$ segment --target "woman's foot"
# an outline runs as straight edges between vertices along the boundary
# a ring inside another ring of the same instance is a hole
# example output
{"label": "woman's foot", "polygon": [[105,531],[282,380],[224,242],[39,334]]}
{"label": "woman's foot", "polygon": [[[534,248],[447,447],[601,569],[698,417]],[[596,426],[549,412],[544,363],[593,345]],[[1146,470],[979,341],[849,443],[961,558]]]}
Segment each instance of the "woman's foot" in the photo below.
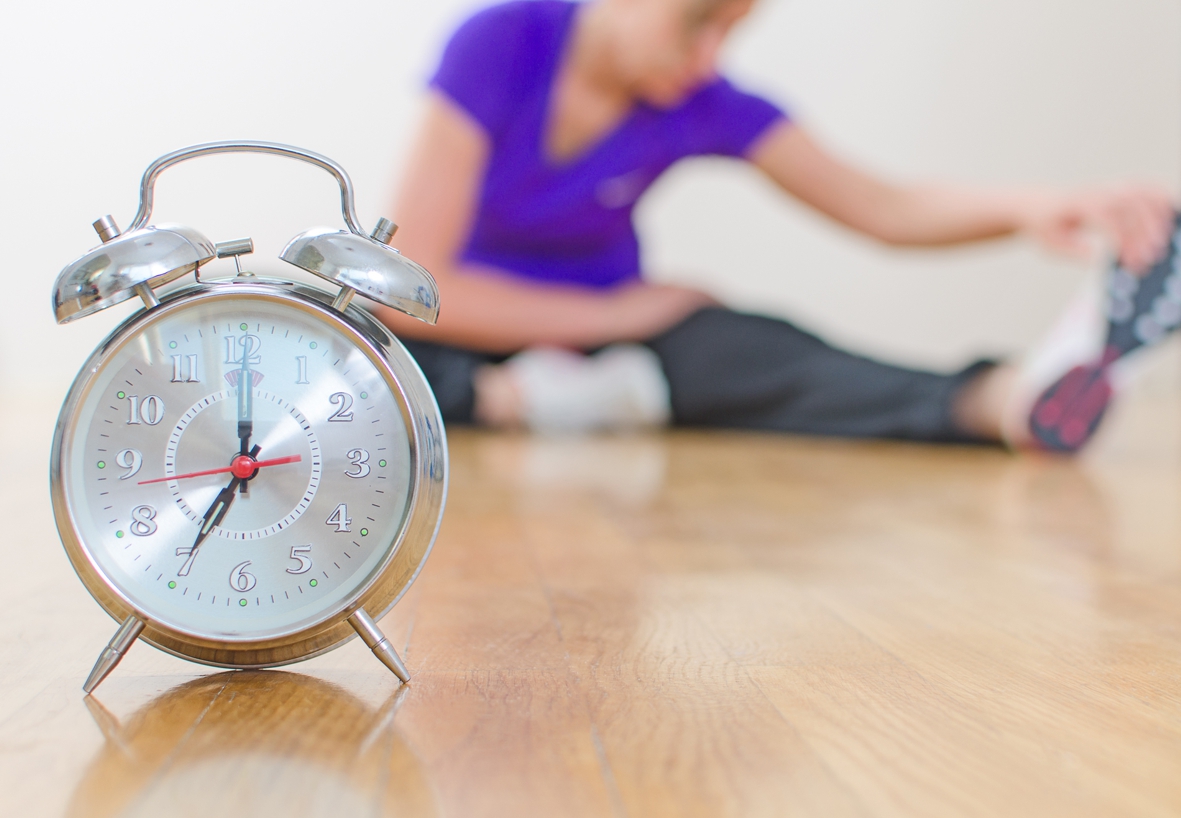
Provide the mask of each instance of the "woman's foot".
{"label": "woman's foot", "polygon": [[1018,425],[1008,437],[1018,445],[1025,438],[1040,448],[1073,453],[1083,446],[1096,431],[1118,387],[1129,378],[1128,365],[1136,351],[1153,346],[1181,327],[1181,218],[1179,214],[1167,253],[1141,277],[1117,266],[1107,276],[1106,308],[1096,293],[1076,303],[1022,369],[1016,414]]}
{"label": "woman's foot", "polygon": [[518,354],[502,364],[482,368],[475,378],[476,399],[475,416],[478,423],[499,428],[526,427],[533,431],[552,433],[578,433],[608,430],[631,430],[667,425],[671,415],[667,383],[657,355],[644,346],[619,343],[590,356],[555,348],[533,348]]}

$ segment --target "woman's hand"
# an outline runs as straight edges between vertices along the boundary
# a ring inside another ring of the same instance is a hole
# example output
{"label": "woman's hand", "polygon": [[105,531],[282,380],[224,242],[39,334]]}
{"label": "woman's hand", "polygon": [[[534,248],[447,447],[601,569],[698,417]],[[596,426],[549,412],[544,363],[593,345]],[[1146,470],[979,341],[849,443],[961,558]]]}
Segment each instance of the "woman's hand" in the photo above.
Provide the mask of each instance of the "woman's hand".
{"label": "woman's hand", "polygon": [[682,286],[638,283],[623,287],[611,294],[604,306],[606,316],[610,327],[607,333],[615,340],[628,341],[642,341],[653,337],[670,328],[698,310],[710,306],[716,306],[720,303],[707,293]]}
{"label": "woman's hand", "polygon": [[1118,188],[1094,190],[1070,194],[1033,193],[1022,196],[1018,207],[1022,229],[1052,251],[1086,259],[1093,257],[1095,250],[1095,236],[1101,237],[1115,250],[1122,265],[1134,272],[1143,272],[1162,256],[1170,239],[1174,222],[1174,206],[1166,192],[1150,186],[1125,186]]}

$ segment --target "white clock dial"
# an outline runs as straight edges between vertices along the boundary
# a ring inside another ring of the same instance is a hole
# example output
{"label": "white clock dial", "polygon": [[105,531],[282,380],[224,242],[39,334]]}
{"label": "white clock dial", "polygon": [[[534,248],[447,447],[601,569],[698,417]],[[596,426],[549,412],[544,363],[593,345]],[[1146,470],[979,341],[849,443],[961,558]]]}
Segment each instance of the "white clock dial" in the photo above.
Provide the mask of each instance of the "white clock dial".
{"label": "white clock dial", "polygon": [[64,442],[63,478],[69,511],[91,561],[116,589],[155,622],[184,633],[217,640],[254,640],[292,633],[337,611],[362,590],[388,558],[410,507],[412,464],[406,416],[395,385],[355,334],[315,312],[277,299],[241,297],[199,300],[149,320],[105,356],[78,405]]}
{"label": "white clock dial", "polygon": [[[286,399],[255,387],[253,396],[253,422],[257,428],[267,428],[267,434],[259,442],[261,452],[300,452],[283,456],[288,462],[261,467],[285,466],[267,472],[265,480],[249,480],[246,488],[253,491],[249,503],[235,504],[233,521],[228,517],[210,533],[214,536],[236,540],[250,540],[273,535],[298,520],[314,499],[322,473],[321,449],[314,430],[299,410]],[[203,523],[205,512],[222,488],[216,479],[194,482],[192,478],[178,478],[177,462],[212,462],[225,455],[224,435],[225,427],[224,411],[205,412],[221,401],[237,399],[233,391],[211,393],[188,409],[177,422],[165,448],[164,477],[180,509],[195,523]],[[261,456],[255,460],[264,464],[275,458]]]}

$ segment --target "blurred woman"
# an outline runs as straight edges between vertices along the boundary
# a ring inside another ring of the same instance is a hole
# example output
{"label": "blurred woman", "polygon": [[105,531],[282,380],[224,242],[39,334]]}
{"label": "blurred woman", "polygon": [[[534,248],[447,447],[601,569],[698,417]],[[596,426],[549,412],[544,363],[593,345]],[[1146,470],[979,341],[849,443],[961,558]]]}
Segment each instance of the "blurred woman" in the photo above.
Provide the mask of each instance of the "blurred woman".
{"label": "blurred woman", "polygon": [[[1067,194],[1030,190],[985,193],[951,186],[893,184],[835,158],[780,106],[737,88],[715,71],[719,50],[732,28],[750,11],[754,0],[525,0],[486,8],[462,25],[449,42],[432,81],[426,114],[395,205],[402,249],[436,274],[444,307],[437,327],[426,327],[387,309],[379,312],[421,363],[448,421],[552,429],[618,428],[666,423],[846,436],[1079,448],[1094,431],[1111,395],[1112,370],[1130,349],[1158,339],[1181,322],[1153,318],[1155,331],[1111,344],[1118,325],[1134,328],[1174,284],[1181,305],[1181,270],[1173,271],[1173,207],[1162,191],[1132,187]],[[944,246],[1025,233],[1054,251],[1077,251],[1089,231],[1103,232],[1119,250],[1118,282],[1133,312],[1076,332],[1032,368],[981,361],[949,376],[896,367],[839,350],[785,321],[732,311],[697,289],[645,283],[631,212],[640,196],[672,163],[696,155],[725,155],[750,162],[785,192],[845,226],[894,246]]]}

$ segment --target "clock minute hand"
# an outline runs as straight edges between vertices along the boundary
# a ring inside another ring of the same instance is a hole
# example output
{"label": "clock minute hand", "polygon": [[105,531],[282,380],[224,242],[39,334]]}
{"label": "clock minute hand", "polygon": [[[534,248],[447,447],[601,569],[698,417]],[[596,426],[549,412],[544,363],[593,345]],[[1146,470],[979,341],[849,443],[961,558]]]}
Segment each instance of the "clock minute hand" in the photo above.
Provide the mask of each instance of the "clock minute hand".
{"label": "clock minute hand", "polygon": [[[248,454],[244,456],[240,455],[235,457],[235,462],[229,466],[177,475],[138,481],[137,485],[144,485],[228,473],[233,473],[243,479],[249,479],[259,469],[303,461],[301,455],[295,455],[259,461],[255,461]],[[239,471],[245,471],[247,474],[240,474]],[[242,463],[241,470],[238,463]]]}
{"label": "clock minute hand", "polygon": [[[177,548],[177,556],[187,555],[187,559],[178,572],[178,576],[187,576],[195,559],[201,544],[215,528],[219,525],[226,515],[235,498],[237,489],[244,481],[242,477],[234,476],[228,485],[220,492],[202,518],[200,530],[191,549]],[[256,456],[261,447],[256,444],[248,454],[252,458]]]}

